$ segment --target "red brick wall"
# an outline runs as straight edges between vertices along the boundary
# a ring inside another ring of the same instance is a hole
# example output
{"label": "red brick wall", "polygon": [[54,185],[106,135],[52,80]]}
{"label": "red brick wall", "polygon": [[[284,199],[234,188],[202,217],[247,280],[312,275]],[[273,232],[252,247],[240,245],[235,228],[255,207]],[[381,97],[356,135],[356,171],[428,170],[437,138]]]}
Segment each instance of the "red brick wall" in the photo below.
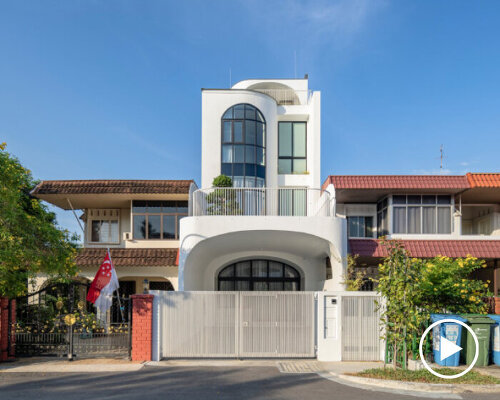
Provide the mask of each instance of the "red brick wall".
{"label": "red brick wall", "polygon": [[500,297],[494,297],[495,305],[495,306],[494,310],[495,314],[500,314]]}
{"label": "red brick wall", "polygon": [[152,328],[153,306],[153,295],[139,294],[141,295],[132,295],[132,354],[132,361],[152,361]]}
{"label": "red brick wall", "polygon": [[[9,300],[4,297],[0,297],[0,362],[15,358],[13,356],[9,356],[9,354],[14,354],[15,338],[12,334],[11,338],[11,351],[9,352],[9,322],[8,324],[9,312],[8,308],[9,304]],[[11,318],[12,322],[16,322],[16,314],[15,299],[11,303]]]}

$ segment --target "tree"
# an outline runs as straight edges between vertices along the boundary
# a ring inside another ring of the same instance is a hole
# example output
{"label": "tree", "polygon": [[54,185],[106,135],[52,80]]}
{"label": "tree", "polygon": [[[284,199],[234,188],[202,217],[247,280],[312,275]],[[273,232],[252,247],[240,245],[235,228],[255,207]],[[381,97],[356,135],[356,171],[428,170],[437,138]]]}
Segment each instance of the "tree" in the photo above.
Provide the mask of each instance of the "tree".
{"label": "tree", "polygon": [[377,290],[385,299],[385,303],[379,305],[382,312],[382,320],[386,327],[384,337],[392,348],[393,362],[395,367],[398,357],[398,352],[405,352],[400,358],[406,361],[406,349],[410,349],[414,358],[418,358],[418,350],[415,345],[419,340],[425,329],[431,313],[486,313],[487,306],[483,299],[491,294],[487,290],[488,285],[481,281],[470,279],[470,274],[475,270],[486,266],[485,262],[470,256],[464,259],[460,258],[454,259],[447,257],[439,256],[432,259],[410,258],[407,252],[401,243],[393,240],[383,242],[388,251],[388,255],[379,267],[378,285]]}
{"label": "tree", "polygon": [[68,279],[76,274],[77,270],[74,260],[76,252],[76,235],[72,235],[66,230],[60,229],[57,225],[54,213],[48,211],[47,207],[29,194],[37,184],[29,170],[25,169],[16,158],[5,151],[6,143],[1,143],[0,148],[0,296],[15,297],[26,293],[28,286],[28,282],[33,280],[37,274],[42,273],[50,277]]}
{"label": "tree", "polygon": [[363,285],[366,277],[366,272],[360,270],[356,271],[357,261],[360,255],[350,255],[350,253],[347,257],[347,269],[346,273],[343,277],[343,281],[342,283],[346,285],[346,291],[359,291]]}
{"label": "tree", "polygon": [[225,188],[232,188],[232,180],[230,177],[223,175],[219,175],[213,179],[212,185],[213,189],[206,197],[208,215],[240,215],[240,208],[237,199],[237,194],[235,190]]}

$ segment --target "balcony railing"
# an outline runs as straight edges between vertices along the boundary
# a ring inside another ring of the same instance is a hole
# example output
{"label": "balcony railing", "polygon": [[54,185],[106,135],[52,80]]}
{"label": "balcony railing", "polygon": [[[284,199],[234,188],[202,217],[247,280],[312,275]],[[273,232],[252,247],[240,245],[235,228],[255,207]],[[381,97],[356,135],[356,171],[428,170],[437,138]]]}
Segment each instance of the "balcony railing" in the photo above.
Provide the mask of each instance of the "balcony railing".
{"label": "balcony railing", "polygon": [[192,204],[193,216],[320,216],[330,216],[334,213],[331,208],[333,201],[329,192],[320,189],[300,188],[211,188],[197,190],[193,193]]}
{"label": "balcony railing", "polygon": [[259,88],[254,90],[266,94],[271,97],[275,99],[278,105],[304,105],[308,104],[309,98],[312,93],[310,90],[304,90],[282,89],[263,89]]}

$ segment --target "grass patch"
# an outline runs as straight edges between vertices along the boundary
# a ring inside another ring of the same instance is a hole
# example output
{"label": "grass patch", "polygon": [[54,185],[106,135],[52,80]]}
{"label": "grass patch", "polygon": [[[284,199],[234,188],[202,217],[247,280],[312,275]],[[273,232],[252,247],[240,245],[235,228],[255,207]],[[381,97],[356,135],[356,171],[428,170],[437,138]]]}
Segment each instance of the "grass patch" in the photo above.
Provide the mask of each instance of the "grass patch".
{"label": "grass patch", "polygon": [[[487,375],[481,374],[473,370],[459,378],[453,379],[445,379],[435,376],[426,370],[415,371],[403,370],[399,369],[395,370],[391,368],[378,368],[376,369],[369,369],[358,373],[348,374],[350,375],[370,378],[390,380],[396,380],[412,382],[430,383],[463,384],[476,384],[480,385],[485,384],[500,384],[500,379]],[[462,369],[439,368],[434,370],[437,372],[444,375],[455,375],[462,371]]]}

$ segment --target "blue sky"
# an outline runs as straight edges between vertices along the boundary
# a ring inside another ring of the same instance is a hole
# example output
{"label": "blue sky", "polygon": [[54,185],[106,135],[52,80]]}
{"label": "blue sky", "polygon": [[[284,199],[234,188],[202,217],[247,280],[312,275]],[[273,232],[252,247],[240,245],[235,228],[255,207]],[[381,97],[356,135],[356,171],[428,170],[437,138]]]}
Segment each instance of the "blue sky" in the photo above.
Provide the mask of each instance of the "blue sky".
{"label": "blue sky", "polygon": [[[232,82],[249,78],[294,78],[309,74],[311,89],[322,91],[322,178],[330,174],[406,174],[439,173],[439,146],[444,144],[444,173],[459,174],[469,171],[499,171],[500,127],[500,23],[500,1],[404,1],[351,0],[329,1],[267,0],[221,1],[1,1],[0,10],[0,142],[6,141],[10,152],[18,156],[38,179],[134,178],[145,179],[200,179],[200,88],[228,88],[231,70]],[[58,213],[60,224],[76,232],[78,226],[68,213]]]}

